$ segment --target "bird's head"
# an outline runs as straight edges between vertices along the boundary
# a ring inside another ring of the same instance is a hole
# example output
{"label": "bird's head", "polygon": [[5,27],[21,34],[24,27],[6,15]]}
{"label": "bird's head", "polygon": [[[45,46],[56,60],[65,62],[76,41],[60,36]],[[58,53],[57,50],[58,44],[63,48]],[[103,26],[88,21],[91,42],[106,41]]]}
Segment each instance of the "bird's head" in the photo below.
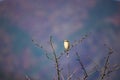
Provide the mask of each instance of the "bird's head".
{"label": "bird's head", "polygon": [[64,40],[64,42],[70,42],[68,40]]}

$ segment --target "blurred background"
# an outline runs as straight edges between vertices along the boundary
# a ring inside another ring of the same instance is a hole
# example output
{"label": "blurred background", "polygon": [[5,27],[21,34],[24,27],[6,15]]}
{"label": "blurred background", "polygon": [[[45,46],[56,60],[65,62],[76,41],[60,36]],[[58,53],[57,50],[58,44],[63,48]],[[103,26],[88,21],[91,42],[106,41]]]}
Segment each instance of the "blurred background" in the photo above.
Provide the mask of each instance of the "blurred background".
{"label": "blurred background", "polygon": [[[83,36],[87,34],[88,36],[82,43],[74,47],[69,53],[69,59],[64,55],[60,60],[60,67],[63,68],[62,72],[65,79],[67,75],[77,69],[77,71],[72,79],[75,80],[83,73],[76,59],[75,52],[78,52],[81,58],[81,59],[87,70],[89,70],[94,67],[95,64],[93,62],[97,63],[101,67],[104,63],[105,57],[107,56],[108,50],[104,45],[105,43],[109,46],[113,48],[114,53],[110,59],[111,65],[116,64],[120,64],[119,57],[120,59],[120,4],[120,0],[0,0],[0,80],[25,80],[25,75],[29,75],[30,78],[34,80],[52,80],[56,78],[55,66],[54,62],[46,58],[44,50],[37,47],[35,45],[32,41],[33,38],[37,43],[42,45],[47,51],[49,56],[52,57],[50,44],[49,41],[49,36],[52,35],[55,49],[57,55],[64,51],[63,42],[67,38],[72,44],[76,40],[80,40]],[[111,77],[110,75],[111,80],[120,80],[120,70],[112,73]],[[96,72],[89,80],[96,80],[97,74]]]}

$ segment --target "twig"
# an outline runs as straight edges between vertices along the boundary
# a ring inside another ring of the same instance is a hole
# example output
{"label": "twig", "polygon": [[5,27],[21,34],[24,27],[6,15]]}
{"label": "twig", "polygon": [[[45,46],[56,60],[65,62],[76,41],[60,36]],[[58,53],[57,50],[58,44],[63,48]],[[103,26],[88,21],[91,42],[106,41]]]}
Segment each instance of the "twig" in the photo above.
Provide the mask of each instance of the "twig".
{"label": "twig", "polygon": [[53,60],[49,55],[48,57],[48,53],[46,49],[44,49],[44,47],[36,42],[36,41],[32,39],[32,41],[37,47],[42,49],[44,52],[47,58],[53,61]]}
{"label": "twig", "polygon": [[120,63],[119,65],[117,64],[116,63],[113,67],[114,71],[119,70],[120,68]]}
{"label": "twig", "polygon": [[103,80],[106,75],[106,72],[108,68],[108,65],[110,57],[113,52],[112,48],[109,48],[105,43],[106,48],[107,46],[109,50],[108,55],[105,62],[104,67],[103,73],[102,74],[100,80]]}
{"label": "twig", "polygon": [[88,76],[87,72],[81,60],[80,61],[80,57],[76,51],[76,56],[78,57],[78,61],[81,66],[81,67],[84,72],[84,76],[83,80],[86,80]]}
{"label": "twig", "polygon": [[110,73],[111,73],[115,71],[120,70],[120,65],[116,65],[112,67],[112,69],[107,71],[106,73],[109,77]]}
{"label": "twig", "polygon": [[61,71],[61,79],[64,80],[66,79],[64,77]]}
{"label": "twig", "polygon": [[100,66],[96,61],[91,59],[90,56],[87,56],[88,59],[92,61],[95,65],[95,70],[96,68],[98,72],[100,68]]}
{"label": "twig", "polygon": [[58,59],[53,45],[52,40],[52,36],[50,36],[50,44],[53,51],[53,53],[55,61],[57,74],[57,79],[60,80],[60,72]]}
{"label": "twig", "polygon": [[25,75],[25,79],[27,80],[31,80],[29,76],[27,75]]}
{"label": "twig", "polygon": [[67,79],[68,80],[70,80],[74,74],[75,74],[77,70],[75,69],[72,74],[69,75]]}
{"label": "twig", "polygon": [[[73,42],[70,46],[69,52],[74,46],[76,46],[84,41],[88,36],[88,34],[85,35],[79,40]],[[59,55],[58,59],[62,58],[60,57],[65,54],[66,52],[67,51],[62,51],[64,52],[61,52],[60,56]]]}
{"label": "twig", "polygon": [[88,36],[91,32],[85,35],[79,40],[75,41],[71,46],[70,49],[71,51],[71,47],[72,48],[77,45],[83,42]]}

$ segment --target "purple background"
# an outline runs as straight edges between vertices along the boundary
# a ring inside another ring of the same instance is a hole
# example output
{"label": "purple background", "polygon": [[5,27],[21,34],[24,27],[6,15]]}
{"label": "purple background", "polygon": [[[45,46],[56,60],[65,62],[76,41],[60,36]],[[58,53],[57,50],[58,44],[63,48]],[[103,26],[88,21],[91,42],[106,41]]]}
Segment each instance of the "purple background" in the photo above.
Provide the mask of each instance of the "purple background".
{"label": "purple background", "polygon": [[[51,49],[49,43],[49,36],[52,35],[56,52],[57,56],[58,55],[64,50],[63,45],[63,39],[67,39],[72,43],[76,40],[78,40],[82,38],[85,34],[89,34],[87,38],[79,45],[74,47],[69,53],[70,53],[70,57],[68,58],[67,59],[64,55],[60,61],[60,67],[64,67],[62,72],[65,78],[67,77],[65,77],[68,73],[68,63],[69,65],[70,73],[71,73],[76,69],[78,70],[77,71],[73,77],[73,80],[75,80],[77,75],[78,76],[82,75],[82,70],[81,70],[77,61],[76,60],[75,52],[78,51],[84,64],[87,70],[89,70],[96,65],[92,62],[95,62],[101,66],[102,65],[103,65],[104,58],[107,54],[108,51],[106,47],[104,47],[104,43],[108,44],[108,46],[112,47],[114,51],[114,53],[111,58],[111,65],[116,64],[120,64],[119,57],[120,59],[120,5],[120,1],[118,0],[0,0],[0,80],[24,80],[26,74],[28,75],[35,80],[52,80],[56,77],[55,66],[53,62],[46,58],[46,57],[43,50],[36,47],[34,43],[33,44],[32,39],[36,40],[36,42],[43,45],[46,49],[49,54],[50,57],[51,55]],[[120,71],[115,71],[117,72],[112,73],[111,78],[112,76],[112,80],[119,80],[120,76],[119,78]],[[95,73],[91,78],[91,80],[94,80],[96,76],[97,78],[97,73]],[[91,59],[88,58],[89,55]]]}

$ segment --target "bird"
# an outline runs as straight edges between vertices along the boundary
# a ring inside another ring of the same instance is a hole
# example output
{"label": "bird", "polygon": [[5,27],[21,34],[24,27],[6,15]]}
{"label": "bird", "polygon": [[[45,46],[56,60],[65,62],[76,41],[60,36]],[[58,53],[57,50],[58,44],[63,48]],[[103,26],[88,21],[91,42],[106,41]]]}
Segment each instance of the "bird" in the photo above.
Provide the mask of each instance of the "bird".
{"label": "bird", "polygon": [[68,40],[64,40],[64,45],[65,51],[67,55],[67,58],[69,53],[68,52],[70,48],[70,42]]}

